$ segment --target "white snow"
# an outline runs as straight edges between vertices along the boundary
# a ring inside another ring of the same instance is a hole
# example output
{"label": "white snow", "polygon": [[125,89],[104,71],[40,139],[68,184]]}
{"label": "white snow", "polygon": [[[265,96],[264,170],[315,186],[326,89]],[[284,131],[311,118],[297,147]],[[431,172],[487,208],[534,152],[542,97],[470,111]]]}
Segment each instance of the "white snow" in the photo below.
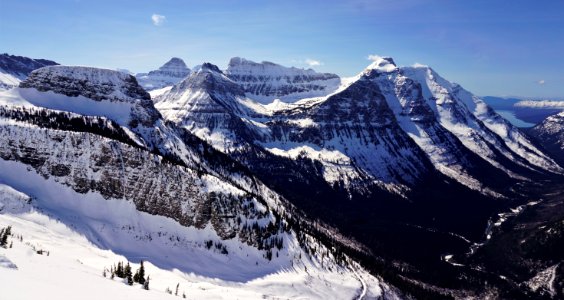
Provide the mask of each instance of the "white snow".
{"label": "white snow", "polygon": [[371,55],[371,60],[374,62],[369,65],[365,71],[376,70],[382,72],[393,72],[393,71],[398,69],[394,62],[393,61],[390,57],[385,57],[381,56]]}
{"label": "white snow", "polygon": [[17,87],[23,78],[19,77],[17,77],[0,69],[0,91],[3,90],[7,90],[14,87]]}
{"label": "white snow", "polygon": [[556,264],[549,267],[535,275],[534,277],[525,282],[525,283],[531,290],[536,292],[540,290],[544,293],[546,293],[553,297],[555,296],[557,292],[554,283],[556,276],[556,271],[559,265],[560,264]]}
{"label": "white snow", "polygon": [[71,112],[88,116],[103,116],[113,120],[122,125],[126,125],[131,117],[131,112],[132,104],[127,102],[107,101],[96,101],[82,96],[72,97],[52,92],[53,91],[41,92],[32,88],[15,88],[8,91],[0,92],[0,105],[5,105],[17,107],[41,107],[61,111]]}
{"label": "white snow", "polygon": [[172,89],[172,86],[167,86],[162,88],[149,91],[149,95],[150,94],[152,99],[154,99],[168,92]]}
{"label": "white snow", "polygon": [[[361,269],[354,271],[333,265],[327,261],[324,268],[316,258],[312,260],[300,249],[295,240],[287,239],[288,244],[270,261],[264,259],[260,251],[234,240],[221,241],[230,253],[226,255],[204,248],[203,242],[210,239],[218,242],[218,238],[209,227],[201,230],[181,226],[170,219],[136,211],[131,203],[121,200],[105,200],[98,194],[78,194],[50,179],[46,180],[18,163],[0,160],[0,169],[10,169],[11,173],[0,172],[0,200],[5,208],[0,213],[0,227],[11,225],[14,236],[23,236],[23,241],[12,238],[13,248],[0,249],[1,266],[17,265],[17,270],[0,267],[0,279],[3,283],[2,295],[9,295],[11,299],[32,299],[39,298],[76,299],[77,295],[82,299],[118,298],[157,299],[168,297],[163,291],[168,287],[174,291],[176,284],[180,283],[180,291],[193,299],[259,299],[277,297],[283,298],[334,299],[350,298],[367,287],[357,279],[359,275],[374,283],[367,292],[378,295],[387,287]],[[120,280],[102,277],[102,270],[119,261],[131,260],[133,270],[138,269],[138,260],[145,260],[146,273],[151,276],[150,291],[142,290],[139,285],[129,287]],[[38,255],[34,249],[49,250],[49,255]],[[32,206],[26,202],[17,204],[22,199],[33,198]],[[29,282],[33,282],[34,289],[25,288]],[[25,210],[18,209],[22,205],[27,206]]]}

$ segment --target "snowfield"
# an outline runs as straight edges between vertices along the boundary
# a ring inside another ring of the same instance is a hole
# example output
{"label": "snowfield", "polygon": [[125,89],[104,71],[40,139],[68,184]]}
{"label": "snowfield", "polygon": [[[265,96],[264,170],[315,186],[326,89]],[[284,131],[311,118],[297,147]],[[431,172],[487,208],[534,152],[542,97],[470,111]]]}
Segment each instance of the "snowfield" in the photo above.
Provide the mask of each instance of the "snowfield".
{"label": "snowfield", "polygon": [[[8,299],[113,299],[172,299],[164,290],[171,289],[173,294],[179,284],[179,296],[185,295],[191,299],[353,299],[365,294],[365,298],[391,293],[388,287],[359,268],[352,270],[328,264],[323,268],[321,260],[315,257],[310,259],[297,245],[286,245],[272,261],[265,260],[261,252],[234,239],[220,242],[227,246],[229,254],[222,254],[213,247],[209,250],[203,245],[206,240],[219,240],[215,232],[208,227],[201,230],[181,226],[169,218],[151,215],[137,211],[131,203],[121,200],[104,200],[100,195],[92,193],[81,195],[50,179],[46,180],[21,164],[0,160],[0,169],[12,171],[0,173],[0,228],[12,225],[12,248],[0,248],[0,279],[2,283],[2,295],[8,295]],[[103,278],[103,270],[118,262],[130,260],[133,271],[138,270],[140,260],[144,260],[146,273],[150,278],[150,291],[145,291],[138,283],[130,287],[120,279]],[[37,250],[44,250],[43,254],[37,254]]]}

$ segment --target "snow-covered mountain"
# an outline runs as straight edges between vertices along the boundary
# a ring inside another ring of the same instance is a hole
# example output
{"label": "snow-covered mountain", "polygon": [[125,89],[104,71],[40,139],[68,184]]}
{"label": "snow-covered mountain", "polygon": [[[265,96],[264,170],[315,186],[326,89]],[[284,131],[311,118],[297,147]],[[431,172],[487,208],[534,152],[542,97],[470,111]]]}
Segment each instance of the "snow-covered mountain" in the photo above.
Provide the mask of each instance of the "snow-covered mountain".
{"label": "snow-covered mountain", "polygon": [[558,160],[561,165],[564,165],[564,112],[562,112],[548,117],[541,123],[530,129],[530,134]]}
{"label": "snow-covered mountain", "polygon": [[[351,259],[338,252],[340,246],[326,242],[345,238],[317,221],[315,227],[301,212],[251,174],[247,169],[184,129],[162,119],[149,97],[133,76],[116,71],[81,67],[52,66],[36,70],[16,88],[0,93],[0,168],[11,172],[0,172],[1,192],[0,225],[10,225],[26,238],[59,254],[53,260],[72,275],[101,278],[101,268],[114,264],[117,252],[130,260],[143,259],[155,266],[154,273],[176,280],[192,280],[209,281],[217,287],[239,286],[247,282],[268,282],[268,287],[257,286],[256,292],[248,297],[259,298],[269,294],[292,297],[304,289],[313,298],[326,298],[328,289],[345,298],[363,295],[394,297],[395,293],[379,279],[365,272]],[[24,266],[16,278],[26,278],[28,264],[16,250],[2,250],[0,258]],[[216,68],[204,65],[199,75],[209,72],[222,73]],[[158,288],[176,283],[160,281],[151,275]],[[38,261],[36,267],[48,270],[51,263]],[[49,232],[50,240],[43,240],[39,232]],[[61,230],[66,233],[64,239],[52,230]],[[111,254],[99,255],[101,249],[112,250]],[[0,267],[0,274],[20,271],[6,270]],[[25,244],[16,244],[17,248],[26,248]],[[74,251],[78,245],[86,250]],[[77,261],[87,266],[72,265]],[[309,288],[313,284],[324,289]],[[297,279],[288,282],[288,276]],[[349,240],[350,247],[357,247]],[[74,241],[67,242],[70,235]]]}
{"label": "snow-covered mountain", "polygon": [[0,90],[6,90],[18,86],[20,82],[26,78],[34,70],[45,66],[56,65],[58,64],[53,61],[42,59],[34,59],[26,57],[11,55],[5,53],[0,55]]}
{"label": "snow-covered mountain", "polygon": [[270,62],[266,62],[258,63],[238,57],[235,57],[230,60],[225,74],[244,89],[245,93],[250,97],[261,103],[266,104],[271,102],[275,99],[279,99],[285,102],[294,102],[300,99],[327,95],[336,90],[339,86],[341,81],[338,75],[327,73],[318,73],[311,69],[304,70],[293,67],[289,68]]}
{"label": "snow-covered mountain", "polygon": [[[165,118],[187,129],[225,153],[245,151],[245,145],[257,146],[275,155],[289,158],[306,157],[322,164],[322,176],[329,184],[342,183],[354,186],[356,181],[375,183],[386,189],[399,193],[415,185],[433,169],[470,188],[489,195],[502,196],[493,187],[497,183],[484,180],[483,175],[489,173],[508,180],[521,179],[529,172],[562,172],[561,168],[532,144],[525,135],[489,108],[482,100],[466,91],[456,84],[447,81],[427,66],[397,67],[391,58],[380,58],[355,78],[352,82],[327,96],[307,99],[289,104],[275,101],[265,105],[255,101],[253,92],[249,92],[246,81],[234,75],[233,70],[249,65],[248,70],[260,69],[263,79],[271,64],[260,65],[237,58],[232,60],[225,75],[216,67],[203,68],[154,100]],[[274,65],[277,71],[282,67]]]}
{"label": "snow-covered mountain", "polygon": [[150,71],[149,73],[140,73],[136,75],[138,81],[141,86],[148,91],[159,89],[169,86],[171,86],[177,83],[189,75],[191,71],[186,65],[182,59],[174,57],[167,62],[157,70]]}
{"label": "snow-covered mountain", "polygon": [[[306,98],[290,103],[271,98],[255,98],[245,85],[214,65],[205,64],[190,76],[154,98],[155,106],[167,120],[192,133],[246,167],[258,178],[312,218],[328,222],[358,240],[379,255],[403,261],[417,271],[393,265],[382,268],[425,282],[420,276],[437,268],[426,264],[445,254],[445,245],[468,247],[479,242],[489,218],[498,211],[500,205],[517,201],[527,195],[522,187],[536,180],[560,176],[564,170],[531,141],[529,137],[497,114],[480,99],[456,84],[443,79],[432,68],[425,66],[398,67],[391,58],[381,57],[346,83],[324,96]],[[421,247],[423,241],[436,241],[437,247]]]}

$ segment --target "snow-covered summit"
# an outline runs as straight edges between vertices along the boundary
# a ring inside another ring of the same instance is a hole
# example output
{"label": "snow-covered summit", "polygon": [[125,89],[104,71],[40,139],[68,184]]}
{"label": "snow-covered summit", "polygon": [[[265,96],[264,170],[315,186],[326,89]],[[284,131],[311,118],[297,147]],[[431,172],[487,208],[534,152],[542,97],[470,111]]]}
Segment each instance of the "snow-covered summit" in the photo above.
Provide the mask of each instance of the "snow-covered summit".
{"label": "snow-covered summit", "polygon": [[329,73],[319,73],[311,69],[303,69],[292,67],[286,67],[270,62],[265,61],[261,63],[257,63],[240,57],[234,57],[230,61],[225,74],[244,88],[247,96],[260,102],[266,104],[278,99],[288,102],[294,102],[300,99],[312,97],[325,96],[336,90],[340,84],[340,79],[338,75]]}
{"label": "snow-covered summit", "polygon": [[539,142],[560,164],[564,166],[564,112],[561,112],[548,117],[543,121],[534,127],[530,129],[531,136]]}
{"label": "snow-covered summit", "polygon": [[259,63],[239,57],[232,57],[228,65],[228,74],[239,75],[260,75],[275,76],[308,75],[312,76],[325,75],[332,77],[337,75],[326,73],[324,74],[318,73],[312,69],[304,69],[293,67],[286,67],[272,62],[266,61]]}
{"label": "snow-covered summit", "polygon": [[[175,85],[168,91],[154,99],[155,106],[163,115],[165,119],[172,121],[181,127],[190,128],[195,135],[208,141],[215,146],[225,146],[224,141],[231,140],[236,140],[235,136],[241,135],[246,137],[253,134],[242,121],[240,116],[247,115],[250,110],[245,104],[250,101],[257,106],[261,105],[247,98],[242,87],[229,78],[215,65],[208,63],[204,63],[199,70]],[[226,133],[228,137],[222,135]],[[209,138],[210,133],[213,137]]]}
{"label": "snow-covered summit", "polygon": [[367,67],[366,71],[375,70],[382,72],[391,72],[395,70],[397,70],[397,66],[392,58],[383,56],[382,57],[378,56],[371,56],[371,59],[374,61]]}
{"label": "snow-covered summit", "polygon": [[203,71],[210,71],[223,74],[223,73],[219,68],[219,67],[213,64],[207,62],[203,64],[198,68],[198,72]]}
{"label": "snow-covered summit", "polygon": [[137,79],[138,79],[140,84],[148,91],[162,88],[173,85],[177,83],[189,75],[191,71],[182,59],[174,57],[167,62],[157,70],[150,71],[149,73],[140,73],[136,75]]}
{"label": "snow-covered summit", "polygon": [[182,59],[174,57],[167,62],[157,70],[151,71],[150,70],[149,75],[164,75],[172,77],[180,78],[184,78],[190,74],[190,70]]}

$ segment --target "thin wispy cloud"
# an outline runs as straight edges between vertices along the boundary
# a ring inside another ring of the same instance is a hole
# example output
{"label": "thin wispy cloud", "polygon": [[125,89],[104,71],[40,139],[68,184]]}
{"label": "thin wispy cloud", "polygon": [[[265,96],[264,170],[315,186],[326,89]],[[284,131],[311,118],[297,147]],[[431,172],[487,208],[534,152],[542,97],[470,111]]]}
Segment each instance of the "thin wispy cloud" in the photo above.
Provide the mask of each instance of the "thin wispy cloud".
{"label": "thin wispy cloud", "polygon": [[164,15],[154,14],[151,17],[151,19],[154,25],[156,26],[160,26],[166,21],[166,17]]}
{"label": "thin wispy cloud", "polygon": [[372,55],[368,55],[367,58],[368,60],[373,61],[374,61],[378,60],[382,58],[382,56],[378,55],[370,54]]}
{"label": "thin wispy cloud", "polygon": [[305,64],[306,64],[311,67],[315,66],[319,66],[323,65],[323,63],[317,60],[311,59],[307,59],[305,60]]}
{"label": "thin wispy cloud", "polygon": [[543,79],[536,82],[540,85],[544,85],[545,84],[545,80]]}

